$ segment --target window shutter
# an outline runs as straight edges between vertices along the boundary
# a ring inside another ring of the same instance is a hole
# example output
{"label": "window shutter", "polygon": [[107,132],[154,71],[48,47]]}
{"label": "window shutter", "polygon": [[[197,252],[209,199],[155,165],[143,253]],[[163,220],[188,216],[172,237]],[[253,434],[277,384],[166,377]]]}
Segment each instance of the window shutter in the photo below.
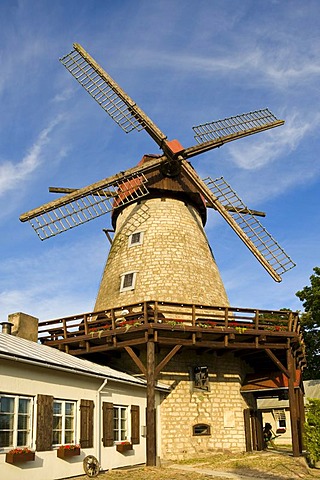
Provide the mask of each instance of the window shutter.
{"label": "window shutter", "polygon": [[102,408],[103,412],[103,445],[104,447],[113,446],[114,442],[113,424],[114,420],[114,416],[113,403],[107,402],[103,402]]}
{"label": "window shutter", "polygon": [[139,406],[135,405],[131,405],[131,440],[132,444],[139,444],[140,442],[140,417]]}
{"label": "window shutter", "polygon": [[37,397],[37,422],[36,445],[36,451],[47,451],[52,449],[53,423],[53,396],[42,395],[40,393]]}
{"label": "window shutter", "polygon": [[80,443],[82,448],[93,448],[93,428],[94,414],[93,416],[94,402],[91,400],[87,400],[81,399],[80,406]]}

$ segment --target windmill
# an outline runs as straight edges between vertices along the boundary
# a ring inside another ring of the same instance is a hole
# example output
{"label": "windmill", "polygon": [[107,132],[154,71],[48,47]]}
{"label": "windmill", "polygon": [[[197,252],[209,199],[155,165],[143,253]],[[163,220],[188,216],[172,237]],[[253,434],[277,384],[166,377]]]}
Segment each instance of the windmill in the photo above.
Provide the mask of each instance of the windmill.
{"label": "windmill", "polygon": [[[122,89],[79,44],[74,44],[72,52],[61,58],[61,62],[80,84],[113,120],[126,132],[145,130],[163,152],[158,155],[145,155],[137,166],[79,189],[52,188],[51,192],[66,193],[61,197],[21,215],[21,222],[29,221],[41,240],[52,237],[110,212],[115,233],[97,300],[96,309],[131,300],[140,301],[163,294],[170,298],[169,291],[159,293],[159,286],[174,282],[176,292],[172,294],[177,301],[183,301],[191,296],[193,291],[199,291],[191,301],[215,305],[228,302],[213,255],[203,230],[206,219],[206,208],[212,208],[218,212],[235,232],[275,281],[281,282],[281,275],[296,265],[256,218],[265,215],[247,207],[223,177],[214,180],[210,177],[201,179],[189,162],[191,158],[235,140],[282,125],[284,121],[277,119],[267,108],[207,123],[193,127],[196,143],[193,147],[184,148],[178,140],[170,140]],[[129,254],[129,247],[140,245],[143,234],[145,238],[145,248],[143,259],[137,249],[131,249]],[[144,280],[152,270],[154,279]],[[148,248],[147,238],[148,234],[150,241]],[[157,288],[156,279],[160,282]],[[207,291],[212,292],[205,297]],[[184,293],[179,297],[180,290]]]}

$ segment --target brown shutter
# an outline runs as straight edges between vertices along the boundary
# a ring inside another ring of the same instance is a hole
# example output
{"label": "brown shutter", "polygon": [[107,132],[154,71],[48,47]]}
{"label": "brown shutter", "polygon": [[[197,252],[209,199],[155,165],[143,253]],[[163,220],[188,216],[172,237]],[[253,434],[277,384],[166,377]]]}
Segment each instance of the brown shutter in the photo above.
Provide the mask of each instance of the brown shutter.
{"label": "brown shutter", "polygon": [[113,446],[114,442],[114,434],[113,430],[114,414],[113,403],[107,402],[103,402],[102,408],[103,412],[103,445],[104,447]]}
{"label": "brown shutter", "polygon": [[94,414],[93,416],[94,402],[91,400],[85,400],[81,399],[80,406],[80,443],[82,448],[93,448],[93,428]]}
{"label": "brown shutter", "polygon": [[37,420],[36,443],[36,451],[47,451],[52,449],[53,425],[53,396],[42,395],[40,393],[37,397]]}
{"label": "brown shutter", "polygon": [[132,444],[139,444],[140,442],[140,417],[139,406],[135,405],[131,405],[131,440]]}

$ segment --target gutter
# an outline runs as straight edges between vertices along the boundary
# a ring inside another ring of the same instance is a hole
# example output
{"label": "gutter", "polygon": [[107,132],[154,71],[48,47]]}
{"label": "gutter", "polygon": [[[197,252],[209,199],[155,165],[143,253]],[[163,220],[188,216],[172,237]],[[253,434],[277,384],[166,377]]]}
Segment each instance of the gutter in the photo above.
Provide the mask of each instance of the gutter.
{"label": "gutter", "polygon": [[[16,355],[6,354],[0,354],[0,359],[10,360],[14,360],[18,362],[29,364],[40,367],[49,368],[54,368],[54,369],[70,373],[75,373],[86,376],[104,379],[108,378],[110,380],[120,383],[128,384],[133,385],[139,387],[147,388],[147,382],[137,382],[129,380],[124,380],[114,376],[101,373],[100,374],[90,373],[84,370],[73,367],[64,367],[60,366],[55,363],[46,362],[28,359],[24,357],[20,357]],[[156,390],[166,391],[166,387],[158,386]]]}
{"label": "gutter", "polygon": [[101,393],[108,381],[108,379],[104,379],[104,380],[98,389],[96,393],[96,403],[98,411],[97,410],[95,416],[97,424],[95,429],[96,433],[96,440],[97,458],[100,465],[102,467],[101,461],[102,453],[101,455],[103,437],[102,434],[102,420],[101,422],[102,414]]}

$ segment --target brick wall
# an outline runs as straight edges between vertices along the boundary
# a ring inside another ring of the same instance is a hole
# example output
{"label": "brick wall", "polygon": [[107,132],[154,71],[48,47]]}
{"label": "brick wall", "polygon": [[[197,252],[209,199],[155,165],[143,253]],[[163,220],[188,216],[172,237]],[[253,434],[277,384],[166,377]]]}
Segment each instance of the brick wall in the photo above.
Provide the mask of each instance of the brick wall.
{"label": "brick wall", "polygon": [[[245,451],[246,447],[245,442],[244,409],[256,406],[253,398],[250,394],[245,397],[240,394],[240,387],[245,375],[251,371],[249,366],[231,353],[224,352],[220,354],[213,352],[204,354],[196,350],[183,348],[180,352],[173,357],[159,376],[157,380],[171,386],[172,390],[163,400],[160,407],[158,434],[161,446],[158,455],[164,460],[176,460],[204,453],[223,451]],[[192,373],[195,366],[207,366],[209,375],[209,391],[194,389]],[[120,358],[113,358],[113,367],[123,369],[134,374],[140,373],[138,369],[127,354],[123,352]],[[210,426],[211,434],[207,436],[193,436],[193,427],[197,424],[206,424]],[[156,357],[156,365],[165,357],[170,350],[162,346]],[[146,357],[144,349],[140,355],[140,360],[146,365]]]}
{"label": "brick wall", "polygon": [[[229,352],[219,356],[215,354],[207,355],[199,355],[189,350],[183,354],[175,356],[169,363],[166,369],[158,379],[173,386],[172,392],[165,398],[161,405],[161,458],[175,460],[201,453],[207,453],[211,451],[245,451],[244,409],[249,407],[240,392],[241,380],[248,368],[241,360]],[[193,366],[207,366],[209,373],[209,391],[194,389],[191,373]],[[194,424],[206,424],[210,426],[210,435],[200,436],[193,436],[193,428]]]}
{"label": "brick wall", "polygon": [[[228,299],[216,264],[209,246],[200,217],[196,209],[180,200],[168,198],[155,198],[131,205],[124,209],[118,217],[115,235],[104,272],[95,306],[95,310],[151,300],[163,300],[175,302],[196,303],[211,305],[228,305]],[[131,271],[136,271],[136,284],[134,290],[124,292],[120,292],[120,279],[122,274]],[[130,234],[143,231],[143,244],[130,247],[128,242]]]}

